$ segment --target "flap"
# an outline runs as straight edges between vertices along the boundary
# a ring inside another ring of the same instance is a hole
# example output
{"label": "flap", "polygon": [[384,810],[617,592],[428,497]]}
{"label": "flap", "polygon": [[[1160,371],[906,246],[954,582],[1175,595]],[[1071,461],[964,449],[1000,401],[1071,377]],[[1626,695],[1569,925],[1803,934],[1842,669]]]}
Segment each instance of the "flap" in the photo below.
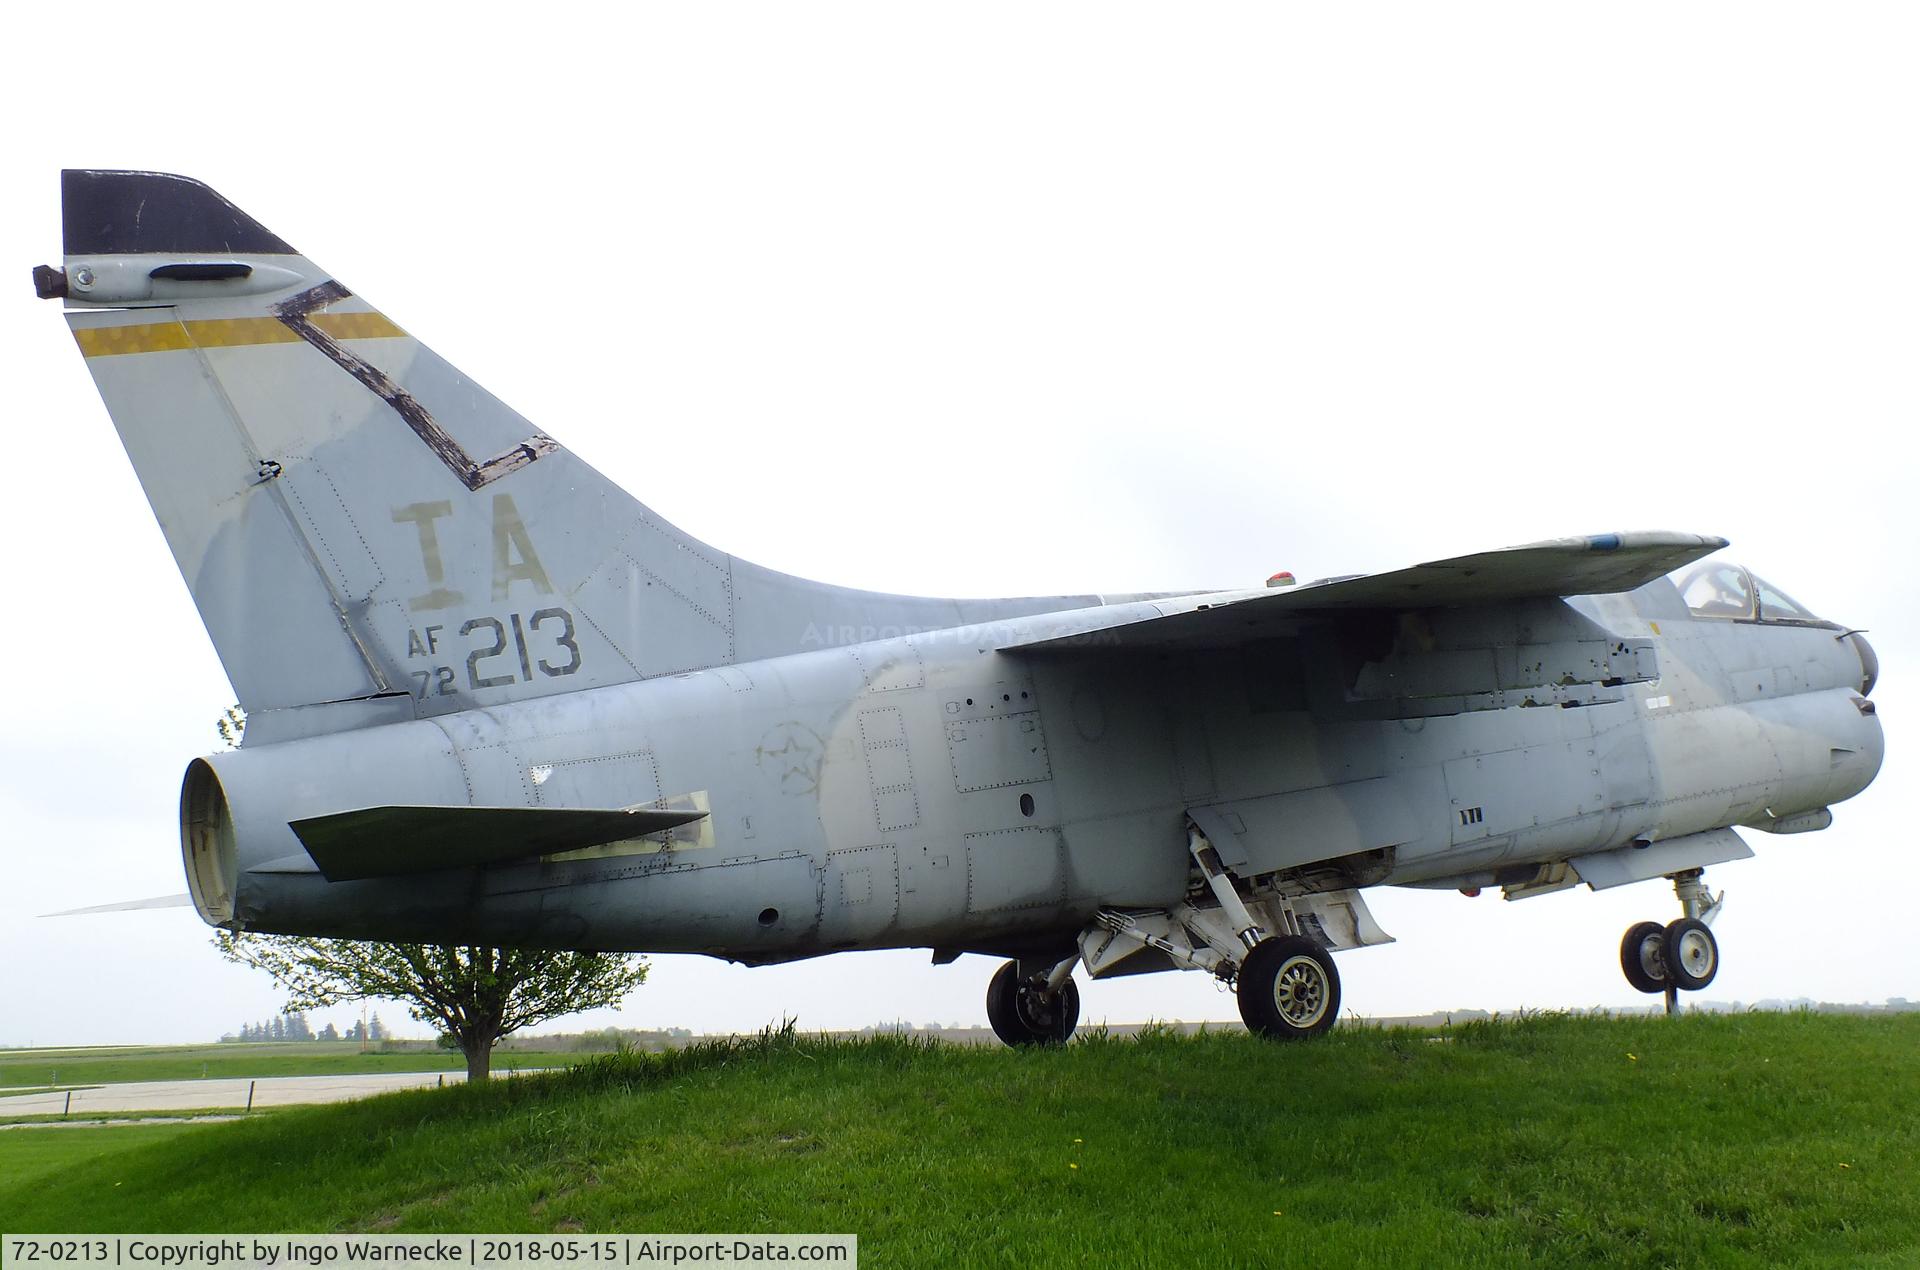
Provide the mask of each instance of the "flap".
{"label": "flap", "polygon": [[614,809],[446,806],[379,806],[289,822],[291,827],[329,882],[474,867],[639,838],[698,820],[707,814],[701,811],[662,810],[649,806]]}
{"label": "flap", "polygon": [[1094,650],[1181,647],[1228,647],[1293,631],[1303,619],[1363,611],[1390,612],[1490,604],[1497,602],[1631,591],[1728,545],[1724,538],[1663,532],[1644,532],[1565,538],[1422,564],[1392,572],[1313,584],[1295,589],[1190,597],[1183,608],[1118,626],[1064,634],[1001,650]]}

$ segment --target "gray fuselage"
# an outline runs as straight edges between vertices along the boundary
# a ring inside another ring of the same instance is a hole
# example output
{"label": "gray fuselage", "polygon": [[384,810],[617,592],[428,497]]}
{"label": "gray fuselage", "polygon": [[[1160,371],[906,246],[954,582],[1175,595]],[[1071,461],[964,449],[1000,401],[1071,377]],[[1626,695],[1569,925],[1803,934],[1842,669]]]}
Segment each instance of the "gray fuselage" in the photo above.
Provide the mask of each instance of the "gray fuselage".
{"label": "gray fuselage", "polygon": [[[258,930],[341,936],[709,953],[757,963],[884,946],[1008,952],[1058,946],[1102,908],[1168,908],[1190,890],[1184,823],[1191,807],[1218,808],[1240,828],[1243,876],[1297,876],[1304,886],[1522,884],[1566,858],[1743,823],[1767,829],[1855,794],[1873,778],[1883,753],[1879,722],[1860,700],[1861,659],[1830,625],[1774,625],[1693,617],[1664,579],[1628,594],[1577,598],[1569,607],[1613,634],[1653,640],[1661,675],[1607,704],[1490,707],[1417,718],[1362,718],[1323,697],[1297,640],[1229,648],[1062,657],[997,649],[1132,618],[1126,605],[905,636],[221,754],[193,765],[183,803],[196,895],[230,889],[235,924]],[[710,815],[673,833],[537,861],[334,884],[317,874],[287,823],[350,805],[613,807],[646,803],[697,807]]]}

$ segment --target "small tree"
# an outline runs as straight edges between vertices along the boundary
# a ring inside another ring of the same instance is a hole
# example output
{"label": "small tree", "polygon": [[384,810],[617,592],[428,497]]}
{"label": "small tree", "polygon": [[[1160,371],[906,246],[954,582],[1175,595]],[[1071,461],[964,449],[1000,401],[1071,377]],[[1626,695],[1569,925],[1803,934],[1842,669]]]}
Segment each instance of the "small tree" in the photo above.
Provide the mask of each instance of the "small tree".
{"label": "small tree", "polygon": [[221,932],[213,942],[227,960],[268,972],[289,996],[287,1010],[319,1009],[350,1001],[381,999],[402,1002],[414,1019],[432,1024],[455,1039],[466,1060],[469,1080],[484,1080],[489,1074],[492,1047],[502,1036],[554,1017],[600,1006],[614,1007],[646,978],[647,964],[638,955],[392,943]]}
{"label": "small tree", "polygon": [[324,1027],[318,1039],[330,1042],[339,1041],[341,1037],[336,1027],[332,1022],[328,1022]]}
{"label": "small tree", "polygon": [[246,721],[246,715],[237,703],[228,707],[216,722],[216,728],[223,741],[231,748],[239,746],[243,738]]}

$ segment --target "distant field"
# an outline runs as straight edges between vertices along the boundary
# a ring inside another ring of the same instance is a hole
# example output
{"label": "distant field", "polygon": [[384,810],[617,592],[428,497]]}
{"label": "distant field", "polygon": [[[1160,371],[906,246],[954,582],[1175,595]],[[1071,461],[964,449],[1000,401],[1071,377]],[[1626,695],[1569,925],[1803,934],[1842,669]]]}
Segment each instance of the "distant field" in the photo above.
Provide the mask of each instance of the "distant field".
{"label": "distant field", "polygon": [[0,1208],[11,1231],[854,1231],[869,1264],[1386,1265],[1916,1265],[1920,1251],[1920,1018],[1748,1015],[1625,1020],[1529,1018],[1432,1034],[1354,1029],[1289,1047],[1237,1035],[1086,1040],[1060,1051],[1011,1052],[884,1038],[860,1041],[769,1039],[596,1060],[566,1072],[471,1089],[450,1087],[182,1130],[21,1181],[10,1158],[21,1136],[102,1132],[24,1129],[0,1134]]}
{"label": "distant field", "polygon": [[[455,1052],[428,1050],[395,1053],[361,1052],[353,1042],[287,1042],[251,1044],[240,1043],[169,1047],[133,1047],[90,1050],[0,1050],[0,1110],[6,1088],[89,1085],[135,1081],[181,1080],[203,1077],[255,1077],[350,1074],[389,1071],[464,1070],[464,1060]],[[586,1055],[514,1050],[494,1053],[495,1070],[546,1067],[577,1062]]]}

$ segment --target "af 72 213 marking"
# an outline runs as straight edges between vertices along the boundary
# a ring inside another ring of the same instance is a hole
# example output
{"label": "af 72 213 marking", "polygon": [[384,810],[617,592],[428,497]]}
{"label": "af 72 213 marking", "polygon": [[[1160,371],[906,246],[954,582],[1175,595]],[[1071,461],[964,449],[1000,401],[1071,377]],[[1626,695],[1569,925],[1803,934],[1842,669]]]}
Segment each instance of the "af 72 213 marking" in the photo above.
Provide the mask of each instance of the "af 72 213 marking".
{"label": "af 72 213 marking", "polygon": [[[505,621],[489,614],[464,620],[457,629],[457,638],[462,641],[465,690],[475,691],[533,680],[537,677],[560,677],[575,674],[583,664],[574,619],[569,610],[550,606],[527,614],[507,613]],[[440,664],[409,670],[416,684],[411,695],[420,700],[429,695],[450,696],[461,691],[459,674],[452,665]],[[409,631],[409,657],[437,655],[445,626],[436,624]],[[512,659],[504,670],[482,664],[509,655],[510,644]],[[549,647],[536,646],[539,640],[551,641]]]}

